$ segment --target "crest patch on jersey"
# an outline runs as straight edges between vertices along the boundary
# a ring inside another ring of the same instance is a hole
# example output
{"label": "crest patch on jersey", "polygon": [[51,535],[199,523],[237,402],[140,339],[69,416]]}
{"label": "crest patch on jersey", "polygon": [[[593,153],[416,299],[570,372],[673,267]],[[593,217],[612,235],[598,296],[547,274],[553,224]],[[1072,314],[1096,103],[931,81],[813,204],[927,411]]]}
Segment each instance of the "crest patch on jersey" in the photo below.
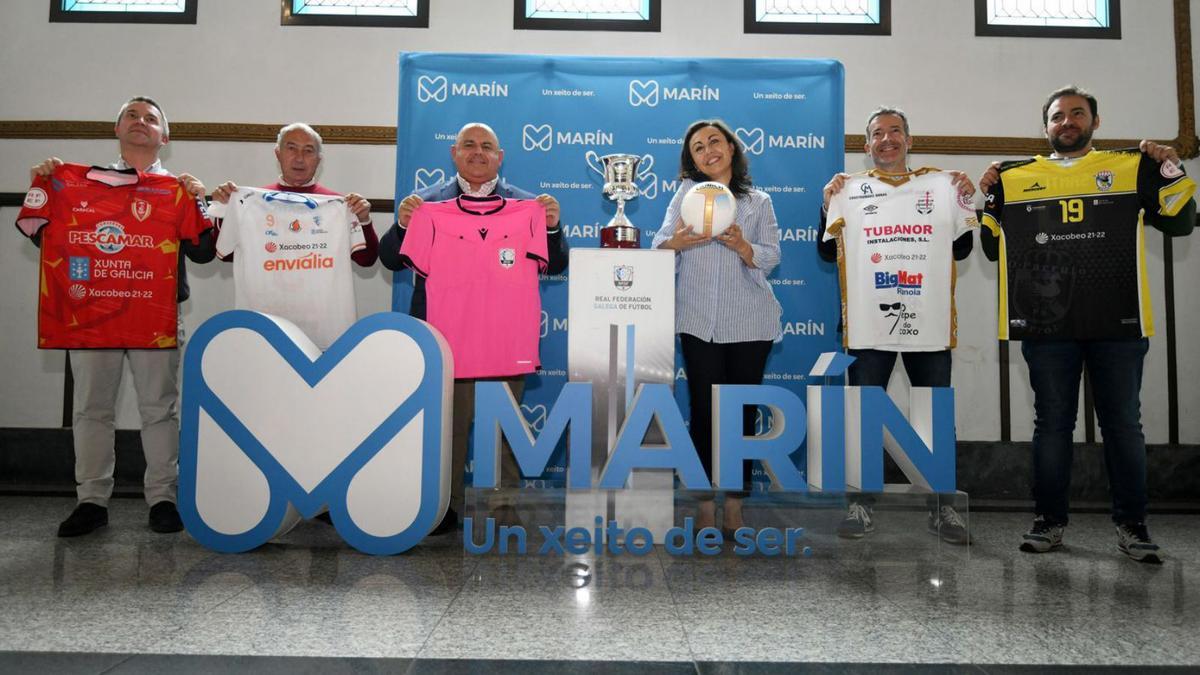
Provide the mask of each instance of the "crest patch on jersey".
{"label": "crest patch on jersey", "polygon": [[24,207],[34,209],[39,209],[45,206],[47,202],[47,194],[42,188],[34,187],[29,190],[26,195],[23,203]]}
{"label": "crest patch on jersey", "polygon": [[131,204],[131,212],[136,219],[143,222],[150,216],[152,209],[151,203],[141,199],[134,199]]}
{"label": "crest patch on jersey", "polygon": [[934,210],[934,202],[932,192],[926,191],[922,196],[918,197],[916,204],[916,208],[919,214],[928,215]]}

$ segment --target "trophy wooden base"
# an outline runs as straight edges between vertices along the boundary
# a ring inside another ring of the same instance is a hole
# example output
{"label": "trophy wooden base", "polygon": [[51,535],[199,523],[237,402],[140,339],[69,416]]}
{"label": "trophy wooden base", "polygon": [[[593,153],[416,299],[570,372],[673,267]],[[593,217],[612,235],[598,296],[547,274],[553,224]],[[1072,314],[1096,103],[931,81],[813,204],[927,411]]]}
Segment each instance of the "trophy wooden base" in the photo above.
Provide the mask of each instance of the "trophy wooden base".
{"label": "trophy wooden base", "polygon": [[600,234],[601,244],[601,248],[640,248],[640,231],[636,228],[628,226],[615,225],[602,228]]}

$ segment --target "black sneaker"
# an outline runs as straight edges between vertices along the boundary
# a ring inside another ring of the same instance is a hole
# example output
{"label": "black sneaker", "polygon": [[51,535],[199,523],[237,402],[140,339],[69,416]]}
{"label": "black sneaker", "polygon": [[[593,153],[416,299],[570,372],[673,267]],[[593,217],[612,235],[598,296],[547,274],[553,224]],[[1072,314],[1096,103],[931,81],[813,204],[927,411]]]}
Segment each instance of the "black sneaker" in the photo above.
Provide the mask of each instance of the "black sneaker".
{"label": "black sneaker", "polygon": [[174,533],[183,530],[183,525],[176,506],[173,502],[164,500],[152,505],[150,509],[148,521],[151,530],[157,533]]}
{"label": "black sneaker", "polygon": [[448,508],[446,513],[441,521],[430,533],[431,536],[446,534],[454,531],[458,526],[458,516],[456,512],[453,508]]}
{"label": "black sneaker", "polygon": [[1161,564],[1163,560],[1163,554],[1159,546],[1151,541],[1146,525],[1142,522],[1117,524],[1117,545],[1119,550],[1136,561],[1152,564]]}
{"label": "black sneaker", "polygon": [[854,502],[849,505],[845,518],[838,526],[837,533],[839,537],[856,539],[861,538],[875,530],[872,517],[872,507]]}
{"label": "black sneaker", "polygon": [[88,534],[108,524],[108,513],[107,508],[93,503],[84,502],[78,504],[69,517],[60,523],[57,533],[57,537],[74,537]]}
{"label": "black sneaker", "polygon": [[929,512],[927,526],[929,532],[938,536],[948,543],[959,545],[969,545],[971,542],[966,522],[953,506],[943,504],[938,510]]}
{"label": "black sneaker", "polygon": [[1052,523],[1043,516],[1036,515],[1031,529],[1023,535],[1020,550],[1024,552],[1035,553],[1043,553],[1062,546],[1064,526]]}

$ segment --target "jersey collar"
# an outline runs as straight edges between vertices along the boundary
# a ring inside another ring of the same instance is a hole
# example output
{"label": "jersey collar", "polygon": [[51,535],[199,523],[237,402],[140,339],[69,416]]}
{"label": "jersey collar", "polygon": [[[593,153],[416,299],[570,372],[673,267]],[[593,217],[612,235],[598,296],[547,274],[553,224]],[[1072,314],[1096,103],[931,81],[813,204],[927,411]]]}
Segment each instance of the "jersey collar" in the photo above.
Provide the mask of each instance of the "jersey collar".
{"label": "jersey collar", "polygon": [[[460,211],[469,214],[479,216],[483,216],[495,214],[503,209],[507,203],[507,199],[500,195],[492,195],[484,197],[477,197],[463,194],[457,197],[455,201]],[[466,205],[471,205],[488,206],[494,204],[494,208],[492,208],[481,211],[470,208]]]}
{"label": "jersey collar", "polygon": [[[162,166],[161,160],[156,159],[154,163],[149,166],[144,172],[149,174],[164,175],[169,173]],[[119,170],[130,170],[135,168],[129,165],[122,156],[116,163],[111,164],[109,168]]]}

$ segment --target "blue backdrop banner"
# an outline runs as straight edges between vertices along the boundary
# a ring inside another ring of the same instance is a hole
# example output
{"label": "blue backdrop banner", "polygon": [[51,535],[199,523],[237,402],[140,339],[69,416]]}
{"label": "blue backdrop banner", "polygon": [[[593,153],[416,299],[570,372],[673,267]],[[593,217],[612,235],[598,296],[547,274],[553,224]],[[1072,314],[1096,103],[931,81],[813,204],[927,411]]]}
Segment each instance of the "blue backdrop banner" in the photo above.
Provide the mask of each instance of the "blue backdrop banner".
{"label": "blue backdrop banner", "polygon": [[[844,163],[843,67],[830,60],[613,58],[476,54],[401,53],[399,63],[399,109],[397,131],[396,199],[455,175],[449,151],[458,130],[467,122],[481,121],[495,129],[505,153],[501,173],[509,182],[530,192],[551,194],[561,202],[563,225],[573,248],[599,246],[599,228],[615,214],[615,205],[600,192],[603,180],[588,167],[586,152],[649,155],[654,159],[640,182],[642,195],[626,205],[627,217],[642,230],[643,246],[648,246],[677,187],[683,131],[696,119],[719,117],[733,127],[749,159],[754,185],[771,196],[782,234],[782,262],[769,279],[783,308],[783,336],[768,361],[765,383],[785,386],[804,398],[808,372],[819,353],[838,349],[838,288],[835,267],[820,261],[815,250],[822,186]],[[537,432],[566,378],[567,274],[543,279],[542,370],[528,380],[522,409]],[[393,294],[393,309],[408,312],[412,274],[397,273]],[[687,416],[685,373],[678,367],[676,396]],[[558,469],[542,479],[546,485],[561,485],[561,456]],[[804,468],[803,448],[794,458]]]}

